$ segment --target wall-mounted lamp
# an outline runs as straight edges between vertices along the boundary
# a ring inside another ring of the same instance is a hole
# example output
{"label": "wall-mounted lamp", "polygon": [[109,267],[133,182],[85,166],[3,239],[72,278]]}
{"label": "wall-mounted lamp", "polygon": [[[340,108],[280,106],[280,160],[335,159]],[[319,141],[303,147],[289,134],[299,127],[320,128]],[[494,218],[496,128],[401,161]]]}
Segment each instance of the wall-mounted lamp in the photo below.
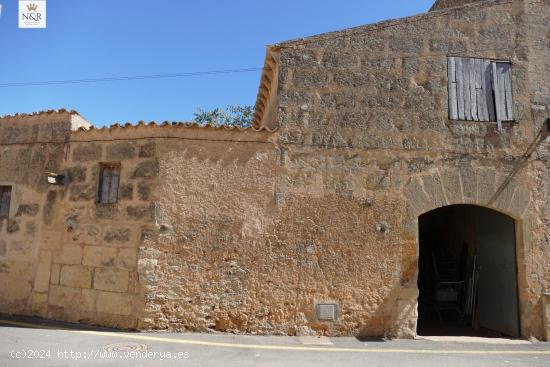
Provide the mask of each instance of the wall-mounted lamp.
{"label": "wall-mounted lamp", "polygon": [[54,185],[64,185],[65,181],[65,176],[63,175],[51,172],[46,172],[48,183]]}

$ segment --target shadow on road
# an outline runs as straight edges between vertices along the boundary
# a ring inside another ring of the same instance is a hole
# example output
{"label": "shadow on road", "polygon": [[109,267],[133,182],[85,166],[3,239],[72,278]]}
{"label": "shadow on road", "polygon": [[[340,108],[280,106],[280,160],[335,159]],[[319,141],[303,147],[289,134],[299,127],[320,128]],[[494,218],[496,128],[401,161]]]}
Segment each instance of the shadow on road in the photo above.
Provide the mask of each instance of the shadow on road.
{"label": "shadow on road", "polygon": [[81,330],[92,331],[115,332],[135,332],[135,330],[121,329],[103,327],[85,324],[73,323],[50,320],[37,317],[19,316],[0,314],[0,328],[4,327],[19,328],[66,330]]}
{"label": "shadow on road", "polygon": [[379,337],[360,336],[356,336],[356,339],[361,342],[387,342],[387,340],[383,338]]}

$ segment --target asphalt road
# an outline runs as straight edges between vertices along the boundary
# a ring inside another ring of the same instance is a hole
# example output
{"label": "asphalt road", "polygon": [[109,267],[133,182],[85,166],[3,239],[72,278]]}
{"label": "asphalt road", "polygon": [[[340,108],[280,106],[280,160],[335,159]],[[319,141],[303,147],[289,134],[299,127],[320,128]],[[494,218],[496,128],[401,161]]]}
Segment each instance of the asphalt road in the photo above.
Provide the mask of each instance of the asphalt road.
{"label": "asphalt road", "polygon": [[402,366],[410,367],[499,366],[550,366],[550,343],[500,340],[452,339],[386,341],[377,339],[365,340],[350,338],[259,336],[243,336],[220,334],[174,333],[134,333],[26,318],[15,318],[0,315],[0,366],[237,366],[241,367],[252,366]]}

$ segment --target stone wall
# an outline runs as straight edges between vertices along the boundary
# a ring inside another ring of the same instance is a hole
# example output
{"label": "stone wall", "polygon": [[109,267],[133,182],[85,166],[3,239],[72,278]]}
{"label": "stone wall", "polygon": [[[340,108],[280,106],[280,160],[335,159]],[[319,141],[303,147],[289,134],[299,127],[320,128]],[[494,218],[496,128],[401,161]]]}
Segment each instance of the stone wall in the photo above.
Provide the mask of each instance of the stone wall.
{"label": "stone wall", "polygon": [[[285,198],[290,217],[305,221],[309,226],[285,227],[287,235],[297,244],[316,243],[319,256],[300,269],[301,282],[315,285],[300,293],[298,309],[306,315],[307,325],[319,332],[326,328],[330,334],[349,334],[413,336],[416,328],[417,218],[422,213],[449,204],[469,203],[492,208],[516,218],[518,225],[518,265],[522,335],[543,337],[541,297],[550,280],[545,269],[549,259],[545,218],[540,209],[546,205],[541,184],[547,173],[533,168],[541,163],[533,162],[524,167],[494,202],[491,198],[535,137],[548,107],[532,104],[549,90],[532,71],[545,67],[548,58],[541,49],[541,39],[547,40],[548,24],[541,2],[508,1],[504,2],[481,2],[477,5],[342,31],[275,45],[280,59],[278,135],[282,158],[277,173],[277,188]],[[505,124],[501,132],[494,123],[449,121],[447,97],[447,55],[509,60],[513,63],[513,87],[515,122]],[[317,298],[340,300],[343,315],[338,323],[320,326],[309,311]],[[343,250],[335,251],[339,247],[350,250],[349,257]],[[323,237],[328,232],[333,242]]]}
{"label": "stone wall", "polygon": [[459,7],[465,5],[480,2],[484,0],[437,0],[431,8],[430,11],[434,11],[452,8],[455,7]]}
{"label": "stone wall", "polygon": [[[155,155],[157,145],[154,139],[132,140],[112,140],[108,132],[73,133],[63,168],[67,175],[67,183],[52,197],[51,204],[54,215],[47,224],[48,236],[56,239],[52,246],[51,270],[48,301],[40,310],[40,315],[50,318],[128,328],[136,328],[143,302],[140,292],[137,270],[137,254],[139,241],[154,225],[154,196],[158,172],[158,162]],[[108,163],[115,162],[120,163],[120,181],[117,204],[102,204],[97,201],[99,182],[100,166],[101,162]]]}
{"label": "stone wall", "polygon": [[156,237],[146,239],[140,252],[140,271],[146,302],[142,328],[181,330],[260,331],[267,332],[268,321],[284,321],[275,314],[267,315],[268,311],[281,308],[291,298],[283,297],[283,288],[293,288],[288,275],[280,274],[273,261],[291,261],[289,254],[274,250],[269,253],[276,202],[274,191],[274,165],[276,153],[266,134],[250,132],[251,140],[245,135],[241,141],[232,141],[234,137],[221,134],[209,141],[186,139],[169,141],[159,147],[160,178]]}
{"label": "stone wall", "polygon": [[0,312],[27,314],[35,313],[47,299],[47,294],[52,253],[44,244],[50,240],[44,235],[44,223],[51,219],[52,214],[48,199],[51,195],[45,171],[58,172],[62,165],[67,149],[67,143],[72,129],[85,125],[76,114],[65,111],[43,113],[45,114],[9,116],[0,119],[0,185],[12,185],[12,194],[9,219],[0,219]]}
{"label": "stone wall", "polygon": [[[177,282],[150,285],[158,278],[151,271],[158,259],[148,259],[148,254],[155,253],[155,244],[151,242],[172,232],[172,225],[159,224],[166,197],[160,196],[173,191],[177,186],[159,190],[159,172],[167,170],[166,161],[170,158],[170,178],[181,180],[186,160],[201,157],[199,165],[214,159],[219,163],[242,162],[232,171],[241,180],[246,161],[255,156],[260,164],[266,159],[265,153],[254,156],[254,148],[245,154],[235,151],[233,145],[267,145],[267,133],[194,127],[185,124],[120,127],[76,131],[80,127],[88,127],[78,115],[61,111],[1,118],[0,184],[13,185],[14,191],[9,219],[2,220],[0,243],[0,312],[40,316],[52,319],[134,329],[149,324],[144,313],[145,300],[170,297]],[[98,204],[100,169],[102,163],[119,163],[121,168],[117,202],[113,204]],[[48,184],[46,171],[63,175],[63,185]],[[245,181],[240,181],[233,191],[235,199],[242,197]],[[188,198],[172,195],[170,205],[188,203]],[[179,251],[176,247],[165,253],[172,263]],[[216,183],[206,180],[203,190]],[[178,149],[177,155],[168,155],[169,149]],[[256,181],[261,170],[254,170],[253,176]],[[264,176],[261,181],[269,185],[269,176]],[[186,171],[186,177],[192,177],[197,173]],[[166,266],[161,274],[175,267]],[[162,327],[162,320],[157,320],[157,327]],[[176,223],[176,229],[184,223]]]}
{"label": "stone wall", "polygon": [[[549,278],[541,266],[549,260],[543,232],[532,232],[532,228],[545,228],[539,177],[546,175],[527,164],[495,200],[491,199],[535,137],[542,121],[534,113],[533,94],[547,92],[530,73],[542,56],[529,44],[548,28],[541,25],[534,34],[525,26],[531,17],[541,24],[540,8],[532,9],[521,1],[481,2],[478,6],[425,15],[337,32],[272,46],[278,57],[278,130],[270,140],[274,145],[226,142],[164,144],[160,160],[158,224],[165,229],[148,241],[140,257],[147,266],[145,287],[146,301],[143,328],[207,330],[260,333],[394,336],[413,337],[416,333],[418,238],[418,216],[430,210],[450,204],[477,204],[508,214],[518,221],[518,262],[522,335],[542,337],[541,290],[548,287]],[[496,123],[449,121],[447,105],[447,55],[510,60],[513,64],[514,112],[517,120],[498,129]],[[334,302],[339,306],[339,318],[333,322],[320,322],[315,315],[315,303]]]}
{"label": "stone wall", "polygon": [[[92,286],[82,290],[82,297],[92,297],[84,321],[104,325],[138,328],[165,328],[169,325],[174,328],[183,324],[191,325],[177,310],[185,306],[190,295],[206,297],[205,293],[196,292],[196,286],[205,290],[207,273],[198,270],[207,262],[209,267],[218,266],[218,259],[200,239],[203,234],[212,242],[216,238],[221,241],[228,241],[230,224],[223,221],[236,221],[243,212],[231,212],[230,195],[235,200],[241,200],[248,184],[245,178],[249,175],[265,183],[269,178],[265,173],[248,166],[246,162],[254,155],[254,148],[241,153],[240,146],[265,145],[267,133],[194,127],[181,124],[174,126],[143,126],[107,129],[73,134],[71,143],[73,157],[68,169],[79,172],[88,166],[87,177],[67,188],[72,195],[63,205],[65,225],[76,216],[76,227],[68,236],[65,248],[82,248],[82,263],[77,267],[93,273]],[[98,161],[121,162],[122,169],[118,204],[94,204],[92,198],[97,187]],[[190,244],[200,251],[200,256],[190,259],[183,258],[183,254],[188,254]],[[216,188],[230,185],[232,173],[238,183],[229,190],[217,193]],[[195,269],[203,278],[188,276],[187,268]],[[230,246],[228,242],[210,243],[210,246]],[[170,221],[163,220],[167,212],[173,213]],[[200,215],[192,215],[196,208],[200,209]],[[257,202],[247,205],[254,209]],[[200,204],[208,206],[208,213]]]}
{"label": "stone wall", "polygon": [[[531,316],[537,319],[532,322],[539,322],[538,315],[544,312],[544,303],[539,295],[550,290],[550,153],[550,139],[546,138],[539,146],[534,155],[534,161],[531,165],[533,172],[531,178],[534,189],[533,194],[536,205],[531,217],[528,221],[533,226],[524,229],[533,233],[533,241],[529,250],[531,251],[528,261],[533,266],[530,270],[527,291],[533,300],[539,300],[535,305]],[[546,1],[533,1],[526,1],[526,20],[529,24],[527,44],[535,45],[529,50],[529,71],[531,112],[537,126],[550,116],[550,75],[548,71],[550,67],[550,50],[547,43],[550,38],[550,3]],[[550,340],[550,325],[547,321],[545,325],[547,340]]]}
{"label": "stone wall", "polygon": [[[1,251],[2,271],[2,297],[1,312],[37,315],[53,319],[130,328],[136,327],[142,303],[137,278],[137,247],[143,230],[153,226],[155,181],[158,174],[158,163],[155,158],[156,146],[154,140],[110,141],[108,131],[88,132],[86,137],[79,141],[78,127],[89,127],[76,113],[51,112],[27,116],[17,116],[0,119],[3,152],[0,167],[1,180],[14,185],[15,193],[11,203],[13,214],[2,223]],[[100,162],[121,162],[121,182],[119,190],[118,204],[97,204]],[[64,175],[64,185],[48,184],[46,171]]]}

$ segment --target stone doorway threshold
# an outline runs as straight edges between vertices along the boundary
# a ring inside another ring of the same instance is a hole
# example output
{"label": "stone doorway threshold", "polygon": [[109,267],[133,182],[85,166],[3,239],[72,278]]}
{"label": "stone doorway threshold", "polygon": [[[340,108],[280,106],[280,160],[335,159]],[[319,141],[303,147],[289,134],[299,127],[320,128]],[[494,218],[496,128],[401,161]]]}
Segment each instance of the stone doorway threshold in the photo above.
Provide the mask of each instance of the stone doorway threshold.
{"label": "stone doorway threshold", "polygon": [[426,340],[436,342],[446,342],[469,343],[498,344],[503,345],[509,344],[510,345],[521,345],[532,344],[530,341],[521,339],[495,338],[482,337],[468,336],[417,336],[414,340]]}

